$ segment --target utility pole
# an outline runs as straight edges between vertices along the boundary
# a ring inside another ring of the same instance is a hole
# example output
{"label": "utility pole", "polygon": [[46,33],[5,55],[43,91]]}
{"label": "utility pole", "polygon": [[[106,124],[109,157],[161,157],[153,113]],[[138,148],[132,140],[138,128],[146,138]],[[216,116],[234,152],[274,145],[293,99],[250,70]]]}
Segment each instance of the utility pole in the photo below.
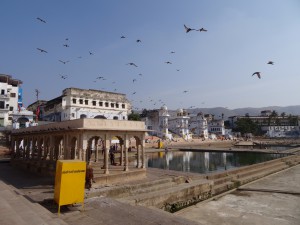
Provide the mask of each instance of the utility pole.
{"label": "utility pole", "polygon": [[37,101],[39,100],[39,95],[40,91],[37,89],[35,89]]}

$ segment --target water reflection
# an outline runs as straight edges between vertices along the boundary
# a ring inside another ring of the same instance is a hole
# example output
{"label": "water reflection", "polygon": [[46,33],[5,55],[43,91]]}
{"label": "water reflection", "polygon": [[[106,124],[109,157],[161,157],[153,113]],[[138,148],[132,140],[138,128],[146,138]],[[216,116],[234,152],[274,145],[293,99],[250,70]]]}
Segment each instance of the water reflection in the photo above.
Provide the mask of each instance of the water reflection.
{"label": "water reflection", "polygon": [[207,173],[215,171],[222,171],[233,168],[262,162],[282,157],[282,155],[276,154],[249,153],[234,153],[212,152],[160,152],[147,155],[148,167],[158,168],[162,169],[179,171],[188,172]]}

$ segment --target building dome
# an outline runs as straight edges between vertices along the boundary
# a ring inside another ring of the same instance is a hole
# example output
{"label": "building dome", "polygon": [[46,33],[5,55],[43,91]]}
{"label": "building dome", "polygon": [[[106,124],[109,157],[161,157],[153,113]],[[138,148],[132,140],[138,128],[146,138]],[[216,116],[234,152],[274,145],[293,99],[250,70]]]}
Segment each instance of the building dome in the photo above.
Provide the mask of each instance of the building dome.
{"label": "building dome", "polygon": [[183,113],[183,109],[178,109],[177,112],[178,114],[182,114]]}
{"label": "building dome", "polygon": [[160,110],[167,111],[167,105],[166,107],[165,105],[160,108],[162,109]]}

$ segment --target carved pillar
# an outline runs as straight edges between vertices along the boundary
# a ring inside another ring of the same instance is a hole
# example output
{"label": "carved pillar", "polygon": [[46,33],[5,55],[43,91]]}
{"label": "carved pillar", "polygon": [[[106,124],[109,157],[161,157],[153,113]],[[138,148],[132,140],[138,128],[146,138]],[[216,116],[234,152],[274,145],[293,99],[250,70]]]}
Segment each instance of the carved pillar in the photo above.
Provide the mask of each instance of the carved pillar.
{"label": "carved pillar", "polygon": [[142,167],[141,168],[145,169],[146,168],[145,163],[145,141],[143,137],[142,142],[141,148],[142,152]]}
{"label": "carved pillar", "polygon": [[105,148],[104,163],[104,167],[105,171],[104,172],[105,174],[109,174],[108,165],[109,152],[110,138],[109,140],[110,136],[109,135],[105,135]]}
{"label": "carved pillar", "polygon": [[99,138],[95,138],[95,145],[94,149],[95,155],[95,160],[93,161],[98,162],[98,144]]}

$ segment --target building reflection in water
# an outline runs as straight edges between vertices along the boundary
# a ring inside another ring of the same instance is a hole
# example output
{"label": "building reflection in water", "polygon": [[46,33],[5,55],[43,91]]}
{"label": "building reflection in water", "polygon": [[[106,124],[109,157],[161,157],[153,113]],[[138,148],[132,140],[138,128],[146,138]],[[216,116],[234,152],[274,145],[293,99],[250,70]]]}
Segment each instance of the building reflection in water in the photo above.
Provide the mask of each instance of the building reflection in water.
{"label": "building reflection in water", "polygon": [[236,153],[214,152],[183,152],[179,151],[173,152],[172,151],[166,152],[162,151],[162,152],[150,154],[147,154],[147,163],[148,167],[187,172],[206,173],[217,171],[222,171],[238,167],[266,161],[277,158],[282,157],[278,154],[272,154],[250,153]]}

